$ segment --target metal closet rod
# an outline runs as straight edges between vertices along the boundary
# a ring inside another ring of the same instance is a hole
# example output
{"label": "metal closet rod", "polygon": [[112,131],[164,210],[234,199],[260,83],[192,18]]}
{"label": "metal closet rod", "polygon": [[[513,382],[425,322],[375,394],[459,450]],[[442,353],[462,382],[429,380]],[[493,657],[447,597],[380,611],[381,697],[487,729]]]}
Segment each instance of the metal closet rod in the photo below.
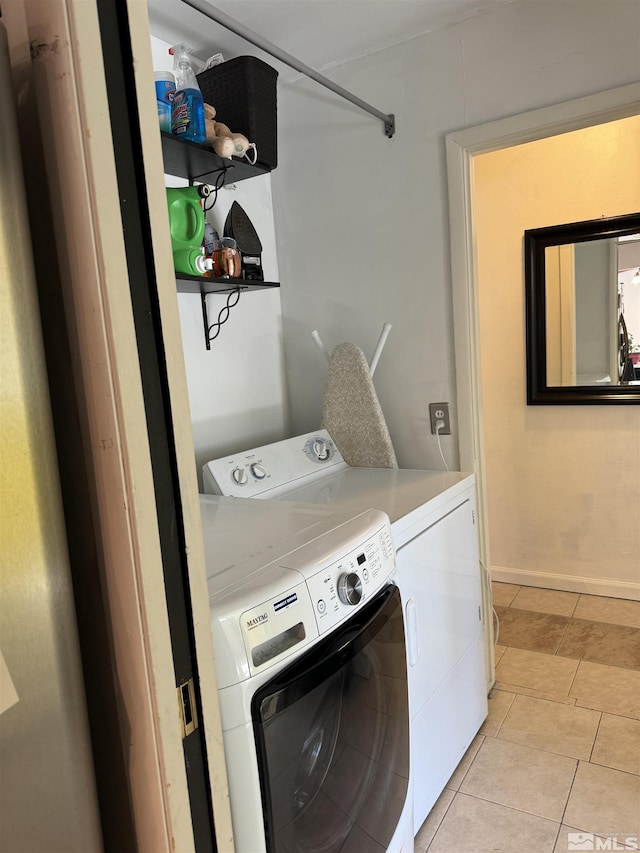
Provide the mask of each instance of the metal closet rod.
{"label": "metal closet rod", "polygon": [[386,114],[336,84],[239,22],[211,5],[205,0],[182,0],[182,2],[246,40],[282,62],[341,96],[363,110],[383,121],[385,135],[390,138],[395,134],[395,116],[391,114]]}

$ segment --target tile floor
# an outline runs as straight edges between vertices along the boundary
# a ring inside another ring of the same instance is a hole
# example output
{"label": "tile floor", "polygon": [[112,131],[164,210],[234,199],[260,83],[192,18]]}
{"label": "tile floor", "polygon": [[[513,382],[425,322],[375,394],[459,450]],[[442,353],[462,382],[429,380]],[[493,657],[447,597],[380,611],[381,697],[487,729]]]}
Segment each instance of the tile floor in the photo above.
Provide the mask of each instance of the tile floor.
{"label": "tile floor", "polygon": [[496,660],[496,683],[489,697],[489,715],[418,834],[414,851],[477,853],[496,850],[505,853],[563,853],[570,850],[640,850],[640,602],[494,583],[494,605],[500,621]]}

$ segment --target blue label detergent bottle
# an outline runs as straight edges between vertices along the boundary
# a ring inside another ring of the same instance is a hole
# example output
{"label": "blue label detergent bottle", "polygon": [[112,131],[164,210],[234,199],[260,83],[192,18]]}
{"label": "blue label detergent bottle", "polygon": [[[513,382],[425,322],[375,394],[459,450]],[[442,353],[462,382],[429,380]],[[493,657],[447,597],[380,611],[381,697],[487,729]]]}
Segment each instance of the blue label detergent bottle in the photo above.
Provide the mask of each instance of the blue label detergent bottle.
{"label": "blue label detergent bottle", "polygon": [[179,44],[172,47],[169,51],[174,57],[174,73],[176,88],[171,106],[171,133],[185,139],[202,144],[206,138],[206,133],[203,100],[189,57],[190,50],[185,44]]}

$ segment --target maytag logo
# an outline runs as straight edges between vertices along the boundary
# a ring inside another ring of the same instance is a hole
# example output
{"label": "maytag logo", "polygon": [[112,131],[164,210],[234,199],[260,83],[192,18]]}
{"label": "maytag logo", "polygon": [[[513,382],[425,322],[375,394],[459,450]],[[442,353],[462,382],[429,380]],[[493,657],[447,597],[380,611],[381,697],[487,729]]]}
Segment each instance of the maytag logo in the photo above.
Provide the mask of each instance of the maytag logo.
{"label": "maytag logo", "polygon": [[268,620],[268,613],[263,613],[249,620],[247,620],[246,624],[247,630],[251,630],[251,629]]}

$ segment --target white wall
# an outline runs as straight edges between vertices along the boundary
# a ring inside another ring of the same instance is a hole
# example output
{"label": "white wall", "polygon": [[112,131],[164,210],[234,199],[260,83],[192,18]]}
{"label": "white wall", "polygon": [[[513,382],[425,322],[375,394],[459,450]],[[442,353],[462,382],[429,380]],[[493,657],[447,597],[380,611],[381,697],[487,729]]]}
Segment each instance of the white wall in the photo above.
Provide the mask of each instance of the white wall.
{"label": "white wall", "polygon": [[[197,470],[201,488],[201,466],[210,459],[287,437],[287,412],[280,298],[279,288],[242,293],[242,295],[208,351],[205,346],[201,301],[199,295],[179,294],[178,298]],[[222,234],[227,212],[236,199],[251,219],[263,246],[262,258],[265,281],[278,281],[279,277],[274,230],[270,175],[263,175],[222,189],[212,210],[207,213],[207,220]],[[168,43],[151,37],[154,70],[172,70],[172,59],[168,54]],[[208,323],[214,322],[226,305],[227,295],[213,294],[207,297]],[[164,180],[167,186],[187,185],[187,181],[167,175]]]}
{"label": "white wall", "polygon": [[[525,378],[523,232],[528,229],[630,213],[636,210],[640,196],[640,163],[637,155],[640,136],[640,117],[635,117],[474,157],[473,164],[482,375],[483,423],[492,573],[496,579],[626,597],[640,597],[640,407],[625,405],[569,406],[526,406]],[[605,326],[608,314],[603,306],[601,321]],[[606,294],[606,276],[600,283]]]}
{"label": "white wall", "polygon": [[[636,0],[565,0],[557,3],[521,0],[330,71],[331,78],[380,109],[395,113],[398,131],[391,141],[384,136],[381,123],[308,80],[279,85],[279,130],[280,164],[272,177],[281,280],[286,352],[293,434],[314,428],[319,422],[327,368],[309,335],[316,327],[329,348],[346,339],[358,344],[370,356],[384,321],[394,324],[374,379],[401,467],[441,468],[436,444],[428,429],[427,406],[429,401],[455,401],[447,194],[444,136],[451,131],[624,84],[640,79],[638,53],[640,18]],[[456,435],[442,438],[445,455],[457,465]]]}

